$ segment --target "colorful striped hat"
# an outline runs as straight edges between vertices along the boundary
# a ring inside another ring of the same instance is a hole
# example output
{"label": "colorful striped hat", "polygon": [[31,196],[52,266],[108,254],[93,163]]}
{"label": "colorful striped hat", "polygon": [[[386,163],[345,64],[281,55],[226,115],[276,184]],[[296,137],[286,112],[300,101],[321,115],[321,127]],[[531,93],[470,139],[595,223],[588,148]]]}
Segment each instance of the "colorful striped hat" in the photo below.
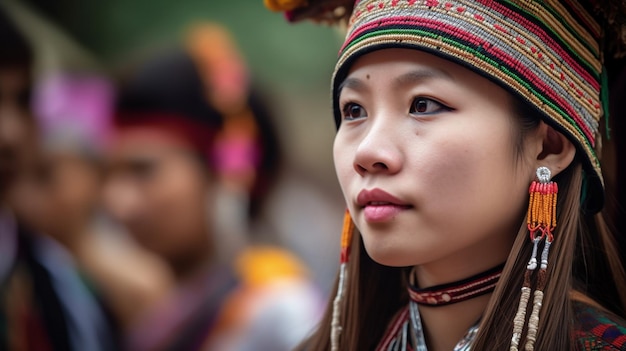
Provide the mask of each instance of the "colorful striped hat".
{"label": "colorful striped hat", "polygon": [[604,29],[592,13],[592,5],[582,0],[544,1],[515,0],[361,0],[354,5],[346,39],[340,51],[332,82],[334,116],[338,125],[341,114],[338,104],[338,88],[346,76],[352,64],[360,57],[373,51],[388,48],[407,48],[425,51],[461,65],[489,79],[536,108],[547,122],[567,136],[584,156],[587,185],[585,208],[592,213],[600,210],[604,200],[604,183],[597,154],[600,146],[600,120],[606,108],[606,75],[603,70],[603,57],[600,43]]}

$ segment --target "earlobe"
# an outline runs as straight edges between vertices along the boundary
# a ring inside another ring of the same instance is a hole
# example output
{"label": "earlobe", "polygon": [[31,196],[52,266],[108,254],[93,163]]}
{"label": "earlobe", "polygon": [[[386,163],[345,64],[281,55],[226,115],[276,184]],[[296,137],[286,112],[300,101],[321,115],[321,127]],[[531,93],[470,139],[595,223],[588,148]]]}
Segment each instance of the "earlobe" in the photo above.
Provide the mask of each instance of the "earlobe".
{"label": "earlobe", "polygon": [[537,167],[542,166],[548,167],[551,171],[553,176],[559,173],[570,165],[573,160],[576,153],[576,148],[568,138],[564,135],[545,123],[546,122],[541,122],[540,131],[542,138],[542,145],[540,153],[537,156]]}

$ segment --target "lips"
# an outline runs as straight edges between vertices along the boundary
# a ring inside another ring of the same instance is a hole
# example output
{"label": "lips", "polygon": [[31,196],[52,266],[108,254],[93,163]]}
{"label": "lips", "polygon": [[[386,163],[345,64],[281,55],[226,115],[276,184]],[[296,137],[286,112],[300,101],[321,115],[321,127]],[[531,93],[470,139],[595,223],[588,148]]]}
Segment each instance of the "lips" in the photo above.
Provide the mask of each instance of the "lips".
{"label": "lips", "polygon": [[378,189],[364,190],[359,193],[357,197],[357,203],[363,210],[366,221],[370,223],[381,223],[390,221],[402,212],[413,207],[413,206],[405,202],[382,190],[377,188]]}

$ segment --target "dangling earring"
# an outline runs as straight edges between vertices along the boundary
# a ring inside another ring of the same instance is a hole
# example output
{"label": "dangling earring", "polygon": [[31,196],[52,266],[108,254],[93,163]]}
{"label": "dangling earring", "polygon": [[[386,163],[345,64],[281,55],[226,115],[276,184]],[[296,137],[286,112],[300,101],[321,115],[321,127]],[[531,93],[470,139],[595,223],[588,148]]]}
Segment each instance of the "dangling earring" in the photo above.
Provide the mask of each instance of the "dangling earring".
{"label": "dangling earring", "polygon": [[345,292],[345,285],[347,280],[348,272],[347,264],[349,259],[349,255],[354,229],[354,224],[348,210],[346,210],[344,218],[341,240],[341,247],[340,266],[338,288],[336,295],[333,302],[333,309],[331,327],[331,351],[337,351],[339,347],[339,341],[342,328],[340,320],[341,303]]}
{"label": "dangling earring", "polygon": [[544,241],[543,249],[541,254],[537,276],[536,288],[533,295],[533,307],[528,322],[528,328],[525,347],[526,351],[533,351],[539,324],[539,313],[542,305],[543,291],[546,281],[546,273],[548,262],[549,249],[553,241],[553,233],[556,226],[556,208],[558,188],[557,183],[551,181],[551,171],[546,167],[539,167],[536,172],[538,181],[532,181],[529,190],[529,202],[527,220],[527,226],[530,233],[530,239],[533,244],[533,250],[526,270],[517,312],[513,322],[513,333],[510,347],[510,351],[517,351],[526,320],[526,312],[532,289],[531,284],[532,273],[537,269],[537,255],[539,244]]}

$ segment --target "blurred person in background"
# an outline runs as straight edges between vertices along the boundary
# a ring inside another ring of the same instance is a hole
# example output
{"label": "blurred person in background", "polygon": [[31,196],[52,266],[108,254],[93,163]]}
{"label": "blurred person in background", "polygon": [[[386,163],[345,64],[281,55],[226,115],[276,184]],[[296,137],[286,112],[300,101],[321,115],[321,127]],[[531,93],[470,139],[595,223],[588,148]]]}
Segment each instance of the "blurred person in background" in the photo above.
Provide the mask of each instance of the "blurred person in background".
{"label": "blurred person in background", "polygon": [[148,254],[118,232],[102,213],[100,206],[100,195],[102,175],[101,154],[107,140],[114,101],[114,87],[104,76],[88,72],[58,72],[46,74],[35,84],[33,95],[33,107],[40,131],[41,155],[36,175],[20,183],[18,206],[23,219],[36,231],[53,239],[64,246],[72,256],[84,278],[95,293],[99,295],[123,329],[131,328],[137,317],[161,300],[171,284],[170,274],[165,265],[158,259]]}
{"label": "blurred person in background", "polygon": [[316,325],[319,308],[318,297],[308,279],[305,269],[296,257],[278,247],[260,244],[272,235],[250,237],[250,225],[258,214],[278,167],[279,151],[268,116],[259,99],[252,94],[245,65],[225,31],[216,25],[202,25],[192,30],[185,48],[177,48],[145,61],[122,86],[115,121],[115,136],[108,154],[109,175],[105,193],[111,213],[126,226],[137,241],[163,258],[173,270],[178,285],[167,302],[144,317],[145,322],[128,336],[129,350],[270,350],[291,350]]}
{"label": "blurred person in background", "polygon": [[117,350],[116,336],[108,317],[77,272],[67,251],[50,239],[36,234],[28,226],[22,206],[26,200],[22,196],[23,185],[31,181],[36,176],[39,163],[38,134],[36,122],[30,109],[32,78],[31,72],[34,59],[34,53],[29,43],[17,28],[4,8],[0,8],[0,88],[0,350],[52,350],[56,351],[101,350]]}

